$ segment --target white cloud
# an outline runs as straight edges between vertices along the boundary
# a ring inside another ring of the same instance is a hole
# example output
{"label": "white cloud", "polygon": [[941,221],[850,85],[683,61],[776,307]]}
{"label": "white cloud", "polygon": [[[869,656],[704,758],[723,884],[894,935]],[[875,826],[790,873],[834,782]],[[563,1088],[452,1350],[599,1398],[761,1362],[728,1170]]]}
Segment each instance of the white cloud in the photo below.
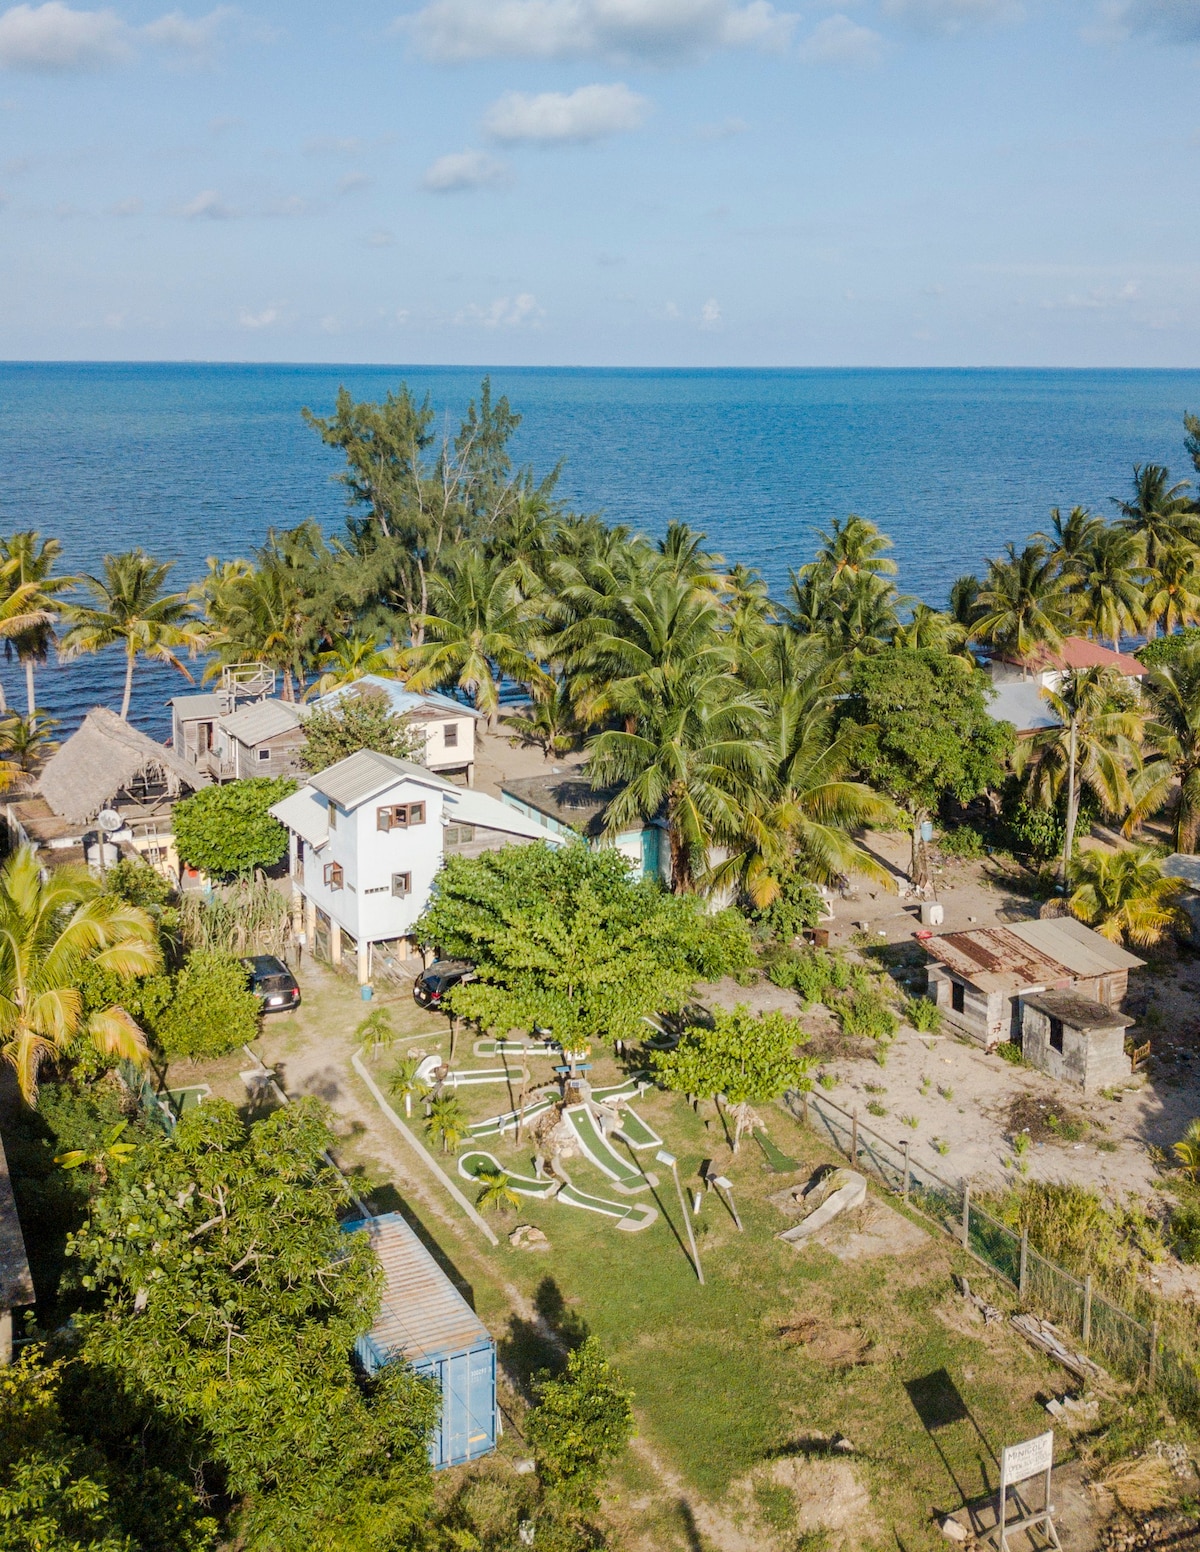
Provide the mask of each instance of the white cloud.
{"label": "white cloud", "polygon": [[76,10],[58,0],[47,0],[42,5],[19,4],[0,13],[0,68],[51,73],[97,69],[127,61],[135,55],[138,43],[148,43],[199,62],[211,53],[220,27],[235,14],[231,7],[221,6],[194,20],[175,10],[139,28],[130,28],[112,9]]}
{"label": "white cloud", "polygon": [[121,217],[129,217],[141,214],[143,209],[143,202],[139,197],[131,196],[117,203],[111,207],[111,214]]}
{"label": "white cloud", "polygon": [[1104,25],[1091,31],[1094,41],[1114,41],[1127,37],[1133,33],[1154,36],[1169,42],[1194,43],[1200,40],[1200,0],[1124,0],[1124,3],[1111,3],[1103,8]]}
{"label": "white cloud", "polygon": [[514,328],[529,324],[536,327],[544,313],[531,293],[522,293],[512,298],[506,297],[498,298],[485,308],[473,303],[458,313],[454,320],[457,325],[475,325],[487,329]]}
{"label": "white cloud", "polygon": [[799,46],[800,57],[809,63],[860,66],[872,66],[881,62],[886,42],[879,33],[839,13],[825,18]]}
{"label": "white cloud", "polygon": [[303,149],[306,155],[327,155],[358,156],[364,149],[364,142],[359,137],[314,137],[305,142]]}
{"label": "white cloud", "polygon": [[385,248],[394,246],[396,240],[394,235],[390,230],[383,228],[376,228],[366,239],[367,246],[373,248]]}
{"label": "white cloud", "polygon": [[530,142],[546,143],[586,142],[637,129],[643,123],[649,105],[647,100],[621,83],[585,85],[570,93],[549,92],[536,95],[514,92],[505,93],[488,111],[484,119],[484,128],[492,139],[505,143]]}
{"label": "white cloud", "polygon": [[254,313],[247,309],[241,309],[239,316],[239,326],[248,330],[257,330],[269,327],[278,321],[280,316],[279,308],[273,306],[269,306],[260,312]]}
{"label": "white cloud", "polygon": [[113,10],[87,11],[73,10],[59,0],[49,0],[38,7],[20,3],[0,14],[0,66],[10,69],[49,72],[95,69],[120,61],[131,53],[125,25]]}
{"label": "white cloud", "polygon": [[709,330],[719,327],[721,320],[721,310],[716,298],[710,298],[703,305],[701,309],[701,328]]}
{"label": "white cloud", "polygon": [[734,137],[747,132],[749,125],[740,117],[728,117],[723,120],[699,125],[695,131],[697,138],[708,141],[717,141]]}
{"label": "white cloud", "polygon": [[781,48],[788,42],[796,19],[793,14],[777,10],[770,0],[650,0],[431,0],[419,12],[397,24],[413,32],[422,51],[438,61],[451,62],[494,57],[553,58],[586,57],[670,63],[719,49],[751,46]]}
{"label": "white cloud", "polygon": [[920,30],[944,33],[957,33],[975,25],[1023,19],[1025,12],[1020,0],[884,0],[884,13],[902,18]]}
{"label": "white cloud", "polygon": [[220,220],[232,218],[234,212],[221,201],[218,191],[211,189],[200,192],[181,208],[180,214],[187,219],[211,219]]}
{"label": "white cloud", "polygon": [[477,150],[467,150],[459,153],[451,153],[436,159],[425,172],[422,183],[427,191],[442,193],[503,184],[509,181],[509,172],[505,163]]}
{"label": "white cloud", "polygon": [[356,171],[345,174],[338,182],[338,193],[344,195],[367,186],[371,183],[370,177],[362,172]]}

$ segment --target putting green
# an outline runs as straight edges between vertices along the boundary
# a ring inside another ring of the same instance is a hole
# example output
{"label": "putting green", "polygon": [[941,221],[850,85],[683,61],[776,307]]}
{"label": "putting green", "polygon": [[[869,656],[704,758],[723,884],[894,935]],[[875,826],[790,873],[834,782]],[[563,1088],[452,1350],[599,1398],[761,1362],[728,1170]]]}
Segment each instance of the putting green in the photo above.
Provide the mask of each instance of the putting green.
{"label": "putting green", "polygon": [[620,1190],[637,1192],[646,1189],[655,1182],[614,1150],[601,1132],[593,1116],[585,1105],[570,1107],[564,1112],[577,1137],[584,1156],[614,1182]]}
{"label": "putting green", "polygon": [[[472,1125],[468,1129],[468,1135],[472,1137],[483,1137],[499,1135],[510,1129],[515,1129],[521,1113],[519,1110],[513,1110]],[[527,1104],[524,1111],[524,1120],[526,1124],[549,1109],[556,1102],[558,1095],[538,1099]]]}
{"label": "putting green", "polygon": [[461,1155],[458,1160],[458,1171],[465,1178],[476,1182],[482,1170],[499,1172],[506,1175],[511,1188],[520,1195],[541,1198],[550,1197],[558,1183],[550,1179],[541,1180],[514,1174],[503,1166],[495,1157],[486,1151],[477,1150]]}

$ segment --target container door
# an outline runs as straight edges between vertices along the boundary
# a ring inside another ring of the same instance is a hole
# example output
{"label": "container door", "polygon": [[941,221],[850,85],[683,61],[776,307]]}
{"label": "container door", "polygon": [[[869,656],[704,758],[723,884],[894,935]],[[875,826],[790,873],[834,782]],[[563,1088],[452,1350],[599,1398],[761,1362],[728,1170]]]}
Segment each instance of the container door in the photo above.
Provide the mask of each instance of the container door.
{"label": "container door", "polygon": [[495,1398],[496,1368],[495,1349],[490,1346],[478,1349],[469,1355],[470,1371],[470,1425],[467,1443],[471,1458],[475,1458],[495,1448],[496,1415]]}
{"label": "container door", "polygon": [[441,1362],[443,1404],[442,1411],[442,1464],[449,1465],[459,1463],[469,1458],[468,1439],[470,1432],[470,1353],[457,1353]]}

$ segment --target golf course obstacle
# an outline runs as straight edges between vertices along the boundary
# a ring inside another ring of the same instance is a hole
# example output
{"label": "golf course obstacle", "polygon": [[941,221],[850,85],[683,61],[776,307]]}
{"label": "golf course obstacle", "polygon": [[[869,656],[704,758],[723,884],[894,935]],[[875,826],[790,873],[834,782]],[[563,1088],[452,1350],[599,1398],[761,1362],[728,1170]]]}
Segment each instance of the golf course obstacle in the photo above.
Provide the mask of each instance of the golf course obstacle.
{"label": "golf course obstacle", "polygon": [[555,1041],[543,1041],[528,1043],[522,1041],[486,1038],[475,1041],[472,1048],[474,1055],[481,1058],[500,1056],[535,1057],[558,1057],[561,1053],[561,1046]]}
{"label": "golf course obstacle", "polygon": [[657,1184],[657,1177],[642,1171],[615,1151],[604,1135],[591,1108],[584,1104],[567,1106],[563,1113],[577,1140],[583,1156],[613,1182],[614,1189],[626,1194],[637,1194]]}
{"label": "golf course obstacle", "polygon": [[[443,1083],[443,1088],[454,1088],[492,1083],[510,1083],[514,1081],[526,1081],[530,1075],[524,1066],[469,1069],[454,1069],[449,1071]],[[431,1086],[434,1072],[443,1064],[439,1054],[435,1053],[423,1059],[416,1072],[417,1080]]]}
{"label": "golf course obstacle", "polygon": [[492,1154],[482,1150],[472,1150],[459,1157],[458,1172],[466,1179],[477,1182],[481,1171],[504,1173],[512,1190],[519,1195],[545,1200],[553,1199],[565,1205],[592,1212],[613,1220],[616,1227],[627,1232],[637,1232],[650,1226],[658,1216],[657,1210],[644,1203],[615,1202],[583,1192],[571,1183],[549,1178],[541,1179],[514,1174],[503,1166]]}
{"label": "golf course obstacle", "polygon": [[[468,1128],[468,1136],[475,1137],[499,1136],[510,1130],[515,1130],[522,1113],[518,1109],[509,1111],[474,1124]],[[524,1109],[524,1124],[527,1124],[550,1109],[558,1100],[557,1089],[550,1094],[531,1099]]]}

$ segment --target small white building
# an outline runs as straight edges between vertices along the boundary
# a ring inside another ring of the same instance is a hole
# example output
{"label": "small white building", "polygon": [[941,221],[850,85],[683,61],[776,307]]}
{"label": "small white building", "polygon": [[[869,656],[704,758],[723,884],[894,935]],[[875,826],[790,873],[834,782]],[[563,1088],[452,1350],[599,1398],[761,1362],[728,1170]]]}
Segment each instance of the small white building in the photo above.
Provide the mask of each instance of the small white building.
{"label": "small white building", "polygon": [[402,957],[409,953],[414,926],[427,905],[436,876],[448,854],[476,855],[508,845],[542,841],[555,846],[563,842],[537,822],[487,794],[459,786],[415,763],[365,749],[308,778],[305,786],[269,810],[288,829],[295,908],[311,948],[327,935],[329,958],[339,964],[353,945],[360,983],[371,981],[373,945],[396,944]]}
{"label": "small white building", "polygon": [[423,746],[415,756],[426,768],[460,784],[472,785],[474,775],[476,728],[483,714],[473,708],[437,692],[418,693],[407,689],[401,681],[369,673],[318,698],[310,704],[325,709],[334,708],[347,697],[359,694],[383,693],[389,700],[393,713],[405,719],[411,731],[423,740]]}

